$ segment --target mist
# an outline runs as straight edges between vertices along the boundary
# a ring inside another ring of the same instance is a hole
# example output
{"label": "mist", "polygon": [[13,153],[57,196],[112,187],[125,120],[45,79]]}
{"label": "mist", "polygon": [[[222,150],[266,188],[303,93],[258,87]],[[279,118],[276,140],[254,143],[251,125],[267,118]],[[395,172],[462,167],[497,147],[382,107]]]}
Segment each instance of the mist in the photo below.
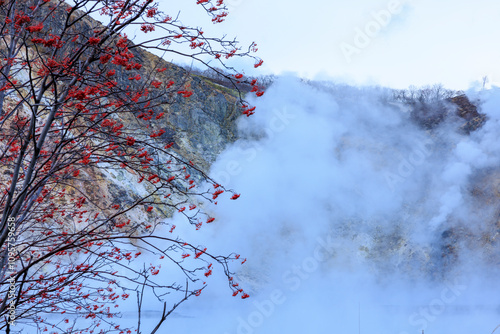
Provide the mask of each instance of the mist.
{"label": "mist", "polygon": [[480,101],[480,112],[486,114],[487,121],[481,128],[468,134],[458,131],[464,120],[451,114],[434,129],[424,129],[414,122],[407,107],[391,101],[391,92],[382,88],[345,86],[328,83],[306,83],[292,77],[283,77],[270,87],[262,98],[256,99],[257,111],[252,117],[238,120],[239,139],[222,153],[212,167],[211,177],[242,195],[237,201],[220,200],[218,204],[205,207],[218,220],[200,231],[180,226],[177,231],[185,239],[194,238],[216,253],[240,252],[247,262],[235,265],[237,279],[251,297],[244,300],[231,295],[223,276],[215,274],[202,294],[181,307],[167,321],[164,330],[180,333],[237,334],[264,333],[452,333],[491,333],[500,323],[500,292],[497,285],[499,254],[500,138],[500,92],[499,88],[466,92],[473,101]]}

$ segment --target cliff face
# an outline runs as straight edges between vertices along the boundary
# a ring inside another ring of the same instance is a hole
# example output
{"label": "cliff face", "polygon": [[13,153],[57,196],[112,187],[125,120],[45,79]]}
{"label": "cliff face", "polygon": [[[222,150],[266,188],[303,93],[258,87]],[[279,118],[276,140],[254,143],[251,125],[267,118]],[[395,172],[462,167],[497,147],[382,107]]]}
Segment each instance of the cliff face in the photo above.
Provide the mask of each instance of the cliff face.
{"label": "cliff face", "polygon": [[[182,68],[166,61],[140,48],[133,48],[134,61],[142,65],[145,72],[155,72],[156,79],[163,82],[173,81],[182,84],[194,93],[188,98],[176,93],[165,94],[157,99],[157,111],[166,113],[164,117],[153,121],[146,121],[135,118],[122,118],[121,121],[127,128],[127,124],[145,128],[149,126],[145,134],[162,129],[166,132],[156,139],[161,142],[161,147],[170,143],[174,143],[170,152],[185,161],[191,161],[203,171],[208,172],[210,166],[227,145],[236,140],[236,126],[235,121],[240,114],[237,105],[236,93],[226,88],[213,83],[207,79],[199,76],[192,75]],[[153,190],[151,186],[137,183],[137,178],[134,174],[120,170],[94,170],[93,175],[89,175],[89,181],[84,182],[88,196],[96,202],[102,203],[100,210],[105,210],[114,204],[119,204],[126,207],[148,192]],[[154,210],[150,212],[146,211],[146,205],[134,209],[126,214],[126,218],[141,222],[145,225],[157,222],[172,215],[175,211],[171,206],[156,204]],[[125,71],[117,71],[117,82],[129,82],[130,73]],[[158,154],[159,161],[168,161],[170,157]],[[162,199],[153,196],[152,200],[158,203],[162,203]],[[97,187],[92,181],[95,177],[100,180]],[[167,70],[159,73],[155,70],[159,68]]]}
{"label": "cliff face", "polygon": [[477,106],[472,103],[465,94],[462,94],[448,99],[449,102],[453,103],[456,107],[456,115],[465,120],[465,123],[461,126],[461,130],[465,133],[469,134],[471,132],[479,128],[483,125],[486,120],[485,114],[480,114],[477,109]]}
{"label": "cliff face", "polygon": [[[165,113],[165,117],[154,122],[154,127],[166,129],[166,133],[160,137],[167,143],[174,142],[174,150],[186,159],[191,161],[200,166],[206,171],[217,156],[228,144],[236,139],[235,119],[240,115],[237,104],[236,93],[226,88],[213,83],[203,77],[191,75],[184,69],[167,62],[152,54],[142,49],[131,49],[135,56],[135,61],[143,65],[147,71],[153,70],[150,65],[154,64],[157,68],[168,68],[165,72],[157,73],[157,79],[164,82],[171,80],[175,82],[184,82],[184,86],[189,86],[193,93],[189,98],[185,98],[178,94],[170,94],[159,99],[160,107]],[[121,73],[121,80],[127,80],[129,73]]]}

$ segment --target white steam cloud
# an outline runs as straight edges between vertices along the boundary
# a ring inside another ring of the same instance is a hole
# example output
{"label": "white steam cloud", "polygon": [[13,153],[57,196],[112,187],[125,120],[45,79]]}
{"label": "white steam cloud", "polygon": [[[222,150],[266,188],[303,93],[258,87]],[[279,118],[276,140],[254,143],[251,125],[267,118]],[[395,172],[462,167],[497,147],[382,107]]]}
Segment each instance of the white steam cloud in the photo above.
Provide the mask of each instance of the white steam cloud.
{"label": "white steam cloud", "polygon": [[166,322],[165,330],[178,333],[262,334],[281,333],[398,333],[491,333],[500,322],[500,291],[494,283],[500,258],[499,236],[500,156],[500,89],[469,93],[482,100],[481,111],[489,117],[483,127],[467,135],[456,131],[464,120],[451,117],[434,130],[427,131],[414,124],[405,108],[388,101],[389,92],[382,89],[345,87],[331,84],[305,84],[293,78],[281,78],[257,101],[258,112],[249,119],[242,119],[239,124],[240,139],[224,152],[213,166],[212,177],[241,194],[237,201],[223,201],[213,208],[218,223],[196,233],[206,237],[202,242],[214,252],[228,253],[236,251],[249,259],[238,271],[237,277],[252,297],[245,300],[231,297],[224,280],[215,276],[201,296],[192,300]]}

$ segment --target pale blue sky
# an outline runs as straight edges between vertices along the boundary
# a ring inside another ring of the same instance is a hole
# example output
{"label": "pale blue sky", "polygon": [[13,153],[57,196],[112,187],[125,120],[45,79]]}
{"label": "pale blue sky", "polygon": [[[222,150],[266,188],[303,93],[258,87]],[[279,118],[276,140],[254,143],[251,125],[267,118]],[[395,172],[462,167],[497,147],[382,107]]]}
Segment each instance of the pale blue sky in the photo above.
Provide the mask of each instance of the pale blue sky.
{"label": "pale blue sky", "polygon": [[202,26],[206,31],[223,32],[246,43],[255,40],[259,45],[259,54],[265,61],[261,72],[272,73],[292,72],[311,78],[334,78],[353,83],[380,84],[396,87],[441,83],[450,88],[465,89],[475,80],[487,75],[494,81],[500,80],[500,2],[492,0],[471,1],[467,0],[358,0],[349,2],[341,0],[311,0],[306,2],[295,0],[280,1],[258,0],[225,0],[231,12],[225,23],[213,26],[192,1],[184,0],[181,5],[177,4],[174,10],[171,4],[161,3],[160,7],[166,12],[182,9],[181,16],[186,23]]}

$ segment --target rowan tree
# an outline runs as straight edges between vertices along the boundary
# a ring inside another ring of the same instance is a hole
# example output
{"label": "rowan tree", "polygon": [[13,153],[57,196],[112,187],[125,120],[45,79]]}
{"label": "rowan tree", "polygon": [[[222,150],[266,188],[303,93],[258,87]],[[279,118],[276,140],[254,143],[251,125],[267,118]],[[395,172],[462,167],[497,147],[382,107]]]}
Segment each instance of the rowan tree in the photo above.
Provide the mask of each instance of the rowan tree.
{"label": "rowan tree", "polygon": [[[152,63],[142,64],[135,59],[146,48],[181,54],[219,72],[235,86],[242,82],[253,87],[251,93],[263,95],[255,80],[248,80],[226,63],[232,57],[248,57],[257,68],[263,62],[254,56],[255,43],[243,50],[235,40],[208,36],[199,28],[185,26],[177,19],[162,12],[158,4],[150,0],[74,0],[71,5],[55,0],[1,0],[0,5],[1,28],[0,106],[1,218],[0,259],[0,329],[10,333],[31,326],[30,332],[69,333],[123,333],[140,332],[140,310],[145,289],[151,289],[164,303],[163,313],[153,331],[157,331],[169,314],[185,300],[200,295],[213,271],[219,270],[226,275],[231,293],[244,299],[248,296],[233,278],[230,265],[246,261],[234,253],[227,255],[212,254],[207,248],[173,236],[174,225],[165,226],[163,218],[173,212],[181,213],[196,230],[215,220],[200,209],[197,200],[215,201],[225,191],[234,200],[240,196],[214,181],[198,166],[175,152],[175,143],[171,142],[158,121],[166,115],[162,106],[193,97],[189,74],[173,76],[173,67],[159,58]],[[105,175],[118,171],[127,174],[141,190],[122,203],[112,196],[95,192]],[[117,319],[120,300],[137,297],[139,307],[138,328],[121,328]],[[228,14],[222,0],[193,0],[193,4],[206,11],[214,23],[221,23]],[[163,263],[174,264],[184,275],[186,282],[167,283],[156,279]],[[131,42],[123,31],[137,24],[144,35],[138,43]],[[239,103],[243,114],[250,116],[254,111],[240,96]],[[146,224],[134,218],[139,214],[157,218]],[[141,259],[148,254],[158,259],[152,264]],[[154,30],[162,32],[162,37],[147,39]]]}

